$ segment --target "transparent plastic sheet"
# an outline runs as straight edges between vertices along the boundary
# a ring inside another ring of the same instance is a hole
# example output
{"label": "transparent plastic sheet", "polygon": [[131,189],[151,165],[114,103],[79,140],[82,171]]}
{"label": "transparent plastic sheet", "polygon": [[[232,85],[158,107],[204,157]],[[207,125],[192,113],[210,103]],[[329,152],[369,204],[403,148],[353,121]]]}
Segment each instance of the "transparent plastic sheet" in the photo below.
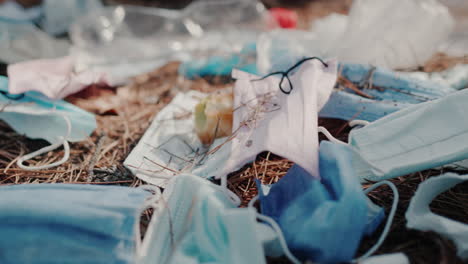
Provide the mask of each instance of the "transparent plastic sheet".
{"label": "transparent plastic sheet", "polygon": [[463,56],[468,55],[468,1],[464,0],[439,0],[448,7],[456,22],[454,32],[451,33],[448,40],[440,47],[440,51],[452,56]]}
{"label": "transparent plastic sheet", "polygon": [[14,63],[28,60],[32,60],[42,58],[54,58],[64,56],[68,53],[69,45],[68,41],[64,40],[58,40],[41,31],[35,26],[28,22],[20,23],[9,21],[0,20],[0,60],[7,63]]}
{"label": "transparent plastic sheet", "polygon": [[[284,37],[283,41],[294,43],[294,49],[288,49],[289,53],[311,56],[332,57],[337,57],[340,62],[367,64],[393,69],[410,68],[419,66],[427,60],[437,51],[437,47],[447,40],[450,33],[453,29],[454,21],[446,6],[434,0],[389,1],[383,0],[355,0],[348,16],[334,14],[314,22],[309,31],[280,31],[272,33],[273,38]],[[261,38],[267,38],[269,33],[265,36],[261,36],[257,50],[266,53],[270,50],[267,43]],[[259,59],[259,68],[260,72],[269,66]]]}
{"label": "transparent plastic sheet", "polygon": [[206,0],[195,2],[181,11],[154,8],[126,6],[108,7],[95,11],[80,19],[71,27],[70,35],[74,45],[72,54],[79,58],[75,66],[76,70],[80,71],[91,68],[104,68],[118,64],[130,64],[138,69],[142,63],[141,71],[147,71],[150,65],[158,66],[164,62],[173,59],[184,60],[211,55],[225,56],[241,50],[246,43],[254,41],[260,31],[266,28],[265,14],[263,5],[254,1],[242,0],[228,0],[222,1]]}

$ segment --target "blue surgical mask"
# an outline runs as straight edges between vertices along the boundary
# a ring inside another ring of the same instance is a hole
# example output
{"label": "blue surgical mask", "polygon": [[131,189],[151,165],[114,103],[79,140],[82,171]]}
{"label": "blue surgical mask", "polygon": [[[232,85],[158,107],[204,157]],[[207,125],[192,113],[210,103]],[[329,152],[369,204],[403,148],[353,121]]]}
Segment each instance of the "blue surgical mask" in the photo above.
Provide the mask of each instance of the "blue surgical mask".
{"label": "blue surgical mask", "polygon": [[[303,259],[321,263],[347,262],[352,260],[363,236],[372,233],[379,224],[383,217],[382,209],[373,204],[365,195],[357,178],[353,172],[352,163],[352,152],[349,147],[324,141],[320,146],[320,157],[319,161],[321,180],[317,179],[295,164],[280,181],[272,186],[267,196],[260,192],[261,208],[262,214],[272,217],[279,225],[283,231],[287,243],[293,254]],[[364,257],[368,256],[380,245],[376,244]],[[391,223],[394,213],[394,208],[389,218]],[[386,227],[388,233],[389,223]]]}
{"label": "blue surgical mask", "polygon": [[447,218],[433,213],[430,208],[431,201],[437,197],[440,194],[448,190],[458,184],[468,181],[468,175],[459,175],[452,173],[448,173],[436,177],[432,177],[421,183],[418,188],[411,201],[405,216],[407,222],[406,226],[410,229],[414,229],[422,231],[433,231],[453,241],[457,248],[457,255],[464,260],[468,260],[468,225],[464,223]]}
{"label": "blue surgical mask", "polygon": [[358,120],[374,121],[387,115],[416,104],[437,99],[456,91],[455,89],[442,85],[422,80],[418,80],[381,68],[374,68],[370,66],[357,64],[341,64],[341,75],[354,83],[366,85],[372,84],[372,88],[365,88],[360,90],[373,98],[368,98],[358,95],[350,89],[340,90],[335,90],[332,94],[328,102],[319,113],[320,117],[337,118],[345,120],[360,119]]}
{"label": "blue surgical mask", "polygon": [[353,148],[356,172],[363,181],[368,180],[377,181],[397,177],[463,160],[468,158],[468,126],[466,122],[457,122],[453,120],[466,120],[468,90],[463,90],[437,100],[420,104],[401,110],[372,123],[362,128],[351,131],[349,138],[349,144]]}
{"label": "blue surgical mask", "polygon": [[140,215],[152,199],[152,193],[141,188],[132,188],[116,186],[104,186],[57,184],[32,184],[28,185],[5,186],[0,187],[0,244],[0,263],[58,264],[67,263],[135,263],[139,233]]}
{"label": "blue surgical mask", "polygon": [[275,236],[271,228],[265,224],[257,222],[257,216],[263,221],[263,216],[258,216],[253,208],[238,208],[220,187],[198,176],[186,175],[178,175],[171,182],[165,190],[161,207],[156,213],[147,231],[145,240],[142,246],[143,253],[138,263],[234,263],[265,263],[265,249],[269,245],[275,245]]}
{"label": "blue surgical mask", "polygon": [[[368,65],[344,63],[340,64],[339,71],[343,77],[360,86],[372,85],[371,89],[365,88],[360,90],[372,98],[366,98],[349,89],[335,89],[328,102],[319,113],[319,117],[334,118],[346,120],[358,119],[369,121],[373,121],[399,110],[415,104],[440,98],[457,90],[443,84],[412,78],[403,74],[382,68],[378,68]],[[267,74],[271,72],[283,71],[289,68],[299,60],[304,57],[320,54],[311,47],[308,51],[297,45],[293,39],[303,37],[293,32],[293,38],[289,39],[276,34],[261,36],[257,45],[257,63],[260,74]],[[274,38],[268,42],[268,37]],[[262,40],[263,36],[267,39]]]}
{"label": "blue surgical mask", "polygon": [[50,164],[45,167],[28,167],[23,165],[24,161],[46,152],[50,151],[63,145],[66,151],[65,157],[69,151],[68,142],[77,142],[85,140],[96,128],[96,120],[94,115],[62,100],[53,101],[38,93],[31,92],[24,95],[14,95],[8,94],[8,79],[4,77],[0,77],[0,104],[3,111],[0,112],[0,118],[11,126],[15,131],[32,139],[42,139],[48,141],[52,145],[38,151],[25,156],[26,158],[20,159],[19,165],[27,169],[49,168],[52,166],[56,166],[66,161],[66,159],[58,163]]}

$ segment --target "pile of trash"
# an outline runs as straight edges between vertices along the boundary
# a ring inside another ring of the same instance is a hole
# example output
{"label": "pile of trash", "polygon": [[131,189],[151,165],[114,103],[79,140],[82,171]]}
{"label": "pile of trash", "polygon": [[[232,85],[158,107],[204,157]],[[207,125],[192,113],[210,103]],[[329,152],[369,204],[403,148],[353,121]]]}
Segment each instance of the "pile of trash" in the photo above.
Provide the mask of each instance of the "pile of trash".
{"label": "pile of trash", "polygon": [[468,32],[465,26],[468,6],[463,0],[428,0],[396,1],[354,0],[349,12],[303,21],[294,9],[267,8],[260,2],[245,0],[197,0],[180,10],[123,5],[108,5],[99,1],[69,0],[44,0],[30,8],[20,1],[0,1],[0,61],[7,65],[6,76],[0,76],[0,143],[0,198],[1,263],[414,263],[463,263],[468,260],[468,175],[468,129],[463,122],[468,94]]}

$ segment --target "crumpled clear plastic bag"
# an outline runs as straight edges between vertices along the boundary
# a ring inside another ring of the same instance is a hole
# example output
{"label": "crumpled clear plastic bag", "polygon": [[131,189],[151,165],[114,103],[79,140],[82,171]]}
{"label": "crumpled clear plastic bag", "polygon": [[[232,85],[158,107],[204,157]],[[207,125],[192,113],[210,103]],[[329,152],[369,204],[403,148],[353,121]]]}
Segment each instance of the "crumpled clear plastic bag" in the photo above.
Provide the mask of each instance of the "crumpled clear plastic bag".
{"label": "crumpled clear plastic bag", "polygon": [[233,54],[231,52],[239,52],[246,43],[255,40],[262,27],[262,19],[264,8],[260,3],[244,0],[227,0],[221,1],[206,0],[193,3],[181,11],[154,8],[125,6],[109,7],[98,10],[80,19],[72,26],[70,35],[74,45],[72,52],[78,59],[75,67],[78,71],[93,67],[102,67],[119,63],[140,63],[152,61],[159,65],[161,60],[177,59],[182,60],[196,56]]}
{"label": "crumpled clear plastic bag", "polygon": [[271,46],[282,46],[275,43],[280,35],[284,41],[295,45],[288,45],[288,52],[298,55],[305,56],[336,57],[342,62],[351,63],[369,64],[394,69],[409,68],[420,66],[436,52],[438,47],[447,39],[454,26],[454,21],[447,8],[436,0],[391,1],[383,0],[355,0],[348,16],[333,14],[315,22],[309,31],[278,31],[270,33],[264,33],[259,39],[257,51],[259,58],[259,68],[260,72],[269,66],[267,61],[261,59],[274,53],[277,57],[282,55],[275,50],[271,50]]}
{"label": "crumpled clear plastic bag", "polygon": [[41,31],[35,26],[27,22],[23,23],[17,23],[0,20],[0,60],[7,63],[12,63],[43,58],[54,58],[64,56],[68,53],[69,45],[68,41],[64,40],[60,40],[53,38]]}

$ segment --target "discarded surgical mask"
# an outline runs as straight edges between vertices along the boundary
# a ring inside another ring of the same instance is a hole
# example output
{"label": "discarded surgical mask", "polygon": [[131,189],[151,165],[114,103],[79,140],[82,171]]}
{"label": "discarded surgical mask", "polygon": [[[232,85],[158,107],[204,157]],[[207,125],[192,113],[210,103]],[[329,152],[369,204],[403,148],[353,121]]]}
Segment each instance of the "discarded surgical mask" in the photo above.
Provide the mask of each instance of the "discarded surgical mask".
{"label": "discarded surgical mask", "polygon": [[40,30],[32,24],[28,23],[13,23],[6,21],[2,21],[0,18],[0,60],[7,63],[13,63],[30,60],[48,58],[54,58],[68,55],[69,44],[68,41],[55,39]]}
{"label": "discarded surgical mask", "polygon": [[[320,146],[320,167],[321,179],[318,180],[297,165],[293,166],[279,182],[273,185],[267,195],[260,191],[261,213],[273,218],[282,228],[286,241],[292,252],[298,257],[320,263],[328,263],[347,262],[352,260],[364,234],[371,234],[382,220],[383,211],[367,199],[352,169],[352,152],[347,146],[323,141]],[[396,202],[394,202],[394,208],[390,214],[389,221],[386,225],[384,234],[380,240],[383,241],[394,214]],[[374,251],[378,248],[380,242],[359,260],[367,258]],[[346,247],[340,246],[346,243]]]}
{"label": "discarded surgical mask", "polygon": [[464,260],[468,259],[468,225],[433,213],[429,207],[431,201],[437,197],[438,195],[460,183],[464,182],[468,180],[468,176],[463,174],[463,176],[452,173],[448,173],[443,175],[435,177],[432,177],[421,183],[412,199],[405,215],[407,223],[407,228],[420,230],[421,231],[433,231],[453,241],[457,248],[457,255]]}
{"label": "discarded surgical mask", "polygon": [[345,91],[334,90],[331,95],[328,102],[319,113],[319,116],[325,118],[335,118],[345,120],[354,120],[354,119],[370,121],[374,121],[394,112],[398,111],[412,105],[413,104],[388,101],[377,101],[372,99],[368,99]]}
{"label": "discarded surgical mask", "polygon": [[280,78],[273,75],[262,78],[244,72],[234,71],[233,76],[236,80],[234,91],[234,104],[233,133],[231,143],[230,155],[222,171],[216,176],[226,180],[225,176],[239,169],[246,164],[255,160],[256,156],[262,152],[267,150],[286,158],[300,165],[315,177],[319,177],[318,168],[318,136],[317,132],[318,120],[317,113],[327,101],[336,80],[337,65],[335,60],[324,62],[316,58],[311,58],[299,62],[289,70],[296,68],[298,70],[292,74],[288,71]]}
{"label": "discarded surgical mask", "polygon": [[0,187],[0,206],[1,210],[0,219],[0,232],[3,234],[0,239],[0,263],[30,263],[35,264],[58,263],[135,263],[137,244],[140,215],[153,194],[141,188],[132,188],[112,186],[73,185],[69,184],[32,184],[28,185],[5,186]]}
{"label": "discarded surgical mask", "polygon": [[[138,144],[132,151],[123,164],[129,169],[138,177],[144,181],[155,185],[164,187],[170,178],[182,172],[192,173],[202,177],[210,177],[218,174],[220,170],[223,166],[229,155],[229,143],[225,144],[226,138],[221,138],[216,140],[208,147],[204,147],[198,138],[195,132],[193,111],[196,105],[207,95],[203,93],[195,91],[190,91],[186,93],[178,93],[171,103],[159,112],[156,116]],[[219,148],[214,155],[207,154],[217,148]]]}
{"label": "discarded surgical mask", "polygon": [[[180,92],[168,106],[163,109],[155,118],[145,134],[138,144],[126,159],[124,165],[135,173],[138,177],[147,182],[160,186],[164,186],[170,178],[181,172],[192,173],[205,178],[224,175],[238,168],[245,161],[254,158],[257,153],[251,152],[246,160],[234,161],[239,164],[230,164],[230,168],[226,170],[228,160],[232,155],[232,145],[234,141],[229,138],[218,138],[208,147],[203,146],[194,132],[193,111],[198,102],[207,95],[193,90],[185,94]],[[318,136],[315,144],[313,136],[306,136],[302,134],[312,134],[293,127],[298,126],[302,127],[299,122],[293,120],[303,120],[297,116],[307,113],[313,113],[313,108],[321,108],[326,101],[336,77],[336,65],[334,61],[328,63],[328,67],[324,67],[322,63],[318,62],[305,62],[291,78],[294,88],[290,95],[283,94],[278,87],[279,80],[274,76],[261,81],[249,82],[260,77],[241,72],[233,73],[240,79],[236,85],[234,103],[240,104],[244,101],[249,101],[249,106],[272,107],[276,111],[266,113],[269,119],[276,118],[275,124],[282,127],[284,120],[288,119],[288,114],[295,116],[289,118],[290,132],[284,131],[285,135],[277,134],[271,136],[270,142],[276,141],[278,136],[290,141],[291,146],[296,146],[296,151],[293,155],[285,154],[283,146],[276,146],[277,154],[287,156],[298,162],[303,163],[306,168],[312,169],[309,162],[302,162],[304,155],[314,160],[313,147],[302,150],[304,144],[318,148]],[[313,122],[304,122],[307,131],[313,130]],[[321,88],[316,90],[304,89],[305,84]],[[302,102],[303,96],[312,102],[306,104]],[[245,116],[241,116],[233,122],[241,122]],[[262,122],[263,126],[263,130],[268,128],[267,122]],[[258,91],[248,90],[252,86],[257,87]],[[298,140],[306,140],[307,142],[297,143]],[[242,110],[243,115],[248,114],[245,110]],[[236,144],[243,144],[238,139]],[[233,153],[238,156],[243,153]],[[256,119],[261,120],[260,114]],[[233,115],[242,111],[238,110]],[[313,92],[313,96],[307,95]],[[236,89],[241,89],[238,93]],[[238,129],[233,127],[233,131]],[[245,136],[242,140],[246,140]]]}
{"label": "discarded surgical mask", "polygon": [[[62,164],[68,159],[69,152],[68,141],[72,142],[76,142],[84,140],[96,129],[96,121],[93,115],[71,104],[61,100],[57,101],[53,101],[37,93],[28,93],[21,95],[13,95],[8,93],[8,79],[4,77],[0,77],[0,103],[2,107],[0,114],[0,118],[10,125],[15,131],[32,139],[43,139],[52,144],[52,145],[27,155],[18,160],[18,165],[25,169],[37,169],[48,168]],[[65,151],[65,156],[61,161],[39,167],[28,167],[22,164],[24,161],[46,152],[64,145]]]}
{"label": "discarded surgical mask", "polygon": [[462,90],[440,99],[415,105],[401,110],[376,121],[362,128],[351,131],[349,138],[349,143],[355,151],[355,167],[358,175],[363,181],[368,180],[377,181],[405,175],[411,173],[444,165],[463,160],[468,158],[468,152],[466,142],[468,142],[468,127],[465,122],[453,122],[453,120],[464,120],[467,107],[465,103],[468,98],[468,90]]}
{"label": "discarded surgical mask", "polygon": [[69,95],[76,93],[93,84],[107,84],[107,76],[103,73],[90,71],[86,71],[78,73],[74,72],[73,67],[74,58],[68,56],[64,58],[36,60],[17,63],[8,66],[9,86],[9,93],[14,94],[22,94],[31,91],[36,91],[41,93],[51,99],[62,99]]}
{"label": "discarded surgical mask", "polygon": [[[356,91],[345,85],[339,85],[334,90],[328,102],[319,113],[319,117],[336,118],[346,120],[358,119],[370,121],[374,121],[384,116],[414,104],[436,99],[457,91],[446,85],[409,77],[405,74],[367,65],[346,63],[339,66],[339,72],[342,77],[350,81],[359,91]],[[258,71],[263,74],[270,72],[283,71],[305,56],[315,54],[314,51],[296,47],[298,41],[294,38],[287,38],[291,33],[294,37],[297,33],[286,32],[282,35],[281,31],[260,35],[257,45],[257,63]]]}
{"label": "discarded surgical mask", "polygon": [[360,93],[357,93],[348,87],[344,86],[339,86],[332,94],[328,102],[319,114],[320,117],[337,118],[345,120],[359,119],[369,121],[374,121],[387,115],[415,104],[440,98],[456,91],[456,90],[445,85],[435,83],[425,80],[419,80],[403,75],[400,73],[365,65],[355,64],[342,64],[340,68],[341,75],[358,87]]}
{"label": "discarded surgical mask", "polygon": [[[142,244],[142,253],[138,262],[143,264],[156,263],[164,264],[171,263],[266,263],[265,258],[264,243],[271,241],[271,227],[257,221],[258,216],[255,210],[251,208],[237,208],[220,187],[198,176],[182,174],[172,180],[169,184],[163,195],[164,202],[160,203],[161,207],[149,225],[145,239]],[[261,220],[268,219],[260,215]]]}
{"label": "discarded surgical mask", "polygon": [[[259,180],[256,180],[256,185],[259,190],[261,203],[262,212],[271,217],[273,220],[278,221],[283,209],[295,198],[302,192],[305,192],[309,186],[311,180],[308,174],[303,180],[294,178],[292,176],[284,177],[280,183],[272,185],[262,185]],[[385,217],[385,213],[383,209],[375,204],[367,197],[367,219],[364,234],[368,236],[373,234]],[[299,166],[295,165],[290,169],[289,174],[298,175],[297,177],[302,176],[306,176],[307,173]],[[274,191],[270,197],[269,193],[272,186],[276,186],[277,189],[282,187],[288,189],[285,191]],[[268,196],[268,199],[264,198]]]}

